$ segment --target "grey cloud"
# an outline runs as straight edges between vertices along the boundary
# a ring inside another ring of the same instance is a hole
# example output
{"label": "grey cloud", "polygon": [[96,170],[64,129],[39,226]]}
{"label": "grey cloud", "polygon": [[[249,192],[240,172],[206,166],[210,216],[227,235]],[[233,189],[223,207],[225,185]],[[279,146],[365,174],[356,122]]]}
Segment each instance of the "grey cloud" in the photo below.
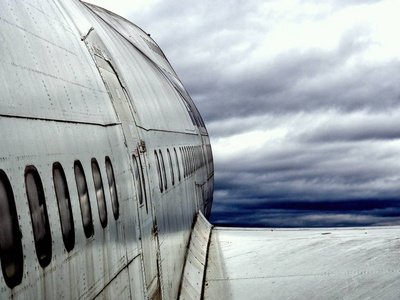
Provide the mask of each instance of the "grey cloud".
{"label": "grey cloud", "polygon": [[387,114],[371,114],[359,117],[337,118],[332,119],[325,122],[312,131],[305,132],[298,138],[312,142],[325,142],[346,141],[353,142],[369,140],[389,140],[400,139],[400,117],[397,113],[391,114],[387,113]]}
{"label": "grey cloud", "polygon": [[[232,153],[227,149],[227,156],[219,147],[215,162],[216,190],[212,221],[219,223],[276,226],[311,226],[400,224],[400,209],[395,203],[400,193],[400,165],[398,144],[400,137],[400,57],[385,58],[381,57],[365,59],[364,55],[376,45],[372,38],[368,20],[345,30],[336,46],[331,48],[318,47],[302,49],[290,46],[277,55],[260,55],[265,36],[276,31],[278,22],[284,22],[286,17],[279,9],[266,11],[262,1],[209,1],[198,2],[158,1],[151,10],[130,16],[132,21],[151,33],[173,65],[206,121],[213,143],[217,144],[224,138],[252,132],[284,128],[287,132],[277,141],[273,140],[260,148],[249,148],[244,152]],[[304,11],[289,17],[302,22],[310,20],[323,20],[350,6],[371,5],[380,1],[329,1],[324,9],[309,12]],[[301,1],[306,5],[319,5],[321,1]],[[328,209],[327,201],[338,206],[337,210]],[[350,207],[345,207],[344,202],[357,203]],[[305,202],[316,204],[314,211]],[[293,37],[283,36],[289,41]],[[294,202],[304,206],[293,206]],[[377,202],[373,206],[368,201]]]}
{"label": "grey cloud", "polygon": [[[385,111],[399,107],[400,97],[400,86],[396,83],[400,73],[400,62],[396,61],[371,67],[361,66],[356,70],[343,71],[335,77],[330,75],[335,72],[335,65],[328,71],[324,71],[330,67],[319,65],[317,56],[300,57],[295,55],[280,56],[271,66],[260,63],[262,69],[254,70],[248,74],[243,74],[244,79],[237,77],[237,82],[229,82],[225,84],[211,84],[210,89],[205,86],[201,89],[205,94],[192,93],[193,98],[210,99],[214,101],[212,106],[205,106],[199,101],[200,110],[204,112],[207,120],[211,121],[226,118],[264,114],[265,112],[283,114],[302,111],[320,111],[334,108],[345,112],[358,110]],[[189,82],[189,89],[192,84],[200,84],[195,82]],[[314,74],[309,74],[314,67]],[[345,62],[336,64],[340,66]]]}
{"label": "grey cloud", "polygon": [[[161,1],[148,14],[136,15],[138,23],[155,29],[156,39],[166,53],[207,122],[228,118],[263,114],[264,112],[282,113],[319,110],[333,108],[349,111],[361,109],[382,110],[398,105],[400,94],[399,76],[400,72],[400,61],[371,65],[358,65],[346,68],[348,60],[361,54],[372,45],[369,39],[369,26],[359,25],[346,31],[336,49],[327,51],[316,48],[301,52],[295,49],[289,49],[278,56],[255,60],[250,58],[252,53],[259,45],[259,37],[274,29],[274,15],[262,23],[256,22],[261,3],[254,1],[238,1],[226,3],[225,1],[209,1],[186,4],[181,2]],[[239,51],[235,50],[236,46],[247,42],[248,47]],[[246,65],[238,69],[238,65]]]}

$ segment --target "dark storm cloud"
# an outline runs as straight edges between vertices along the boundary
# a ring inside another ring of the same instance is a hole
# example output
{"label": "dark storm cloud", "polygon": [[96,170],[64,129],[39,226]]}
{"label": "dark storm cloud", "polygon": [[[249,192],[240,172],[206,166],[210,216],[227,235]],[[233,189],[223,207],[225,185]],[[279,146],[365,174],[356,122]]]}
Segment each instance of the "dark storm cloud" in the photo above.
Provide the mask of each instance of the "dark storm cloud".
{"label": "dark storm cloud", "polygon": [[400,192],[400,56],[389,47],[396,47],[396,36],[387,37],[397,17],[390,1],[298,1],[288,3],[257,1],[207,1],[198,2],[158,1],[148,10],[132,14],[128,18],[150,33],[165,53],[202,113],[211,136],[215,155],[215,172],[216,188],[212,219],[217,224],[229,224],[275,226],[355,226],[400,224],[400,209],[398,203]]}
{"label": "dark storm cloud", "polygon": [[240,210],[234,211],[229,206],[221,208],[216,208],[212,215],[211,222],[218,226],[273,227],[325,227],[348,226],[371,226],[400,225],[400,210],[397,208],[393,208],[394,213],[389,216],[380,214],[379,211],[376,215],[374,211],[363,211],[361,207],[357,206],[353,212],[343,211],[334,211],[298,210],[299,209],[292,210],[286,207],[279,209],[273,209],[269,208],[265,209],[258,208],[251,211],[247,210]]}
{"label": "dark storm cloud", "polygon": [[[231,158],[222,159],[216,166],[216,200],[213,212],[213,221],[220,223],[257,225],[272,226],[312,226],[379,225],[399,222],[400,212],[398,208],[400,190],[399,179],[399,140],[392,140],[391,142],[367,139],[363,141],[341,141],[327,142],[320,139],[310,141],[300,138],[291,144],[286,141],[282,147],[267,147],[262,151],[249,151],[246,156],[239,153]],[[226,215],[234,216],[232,221],[227,221]],[[310,218],[315,215],[324,217]],[[384,215],[383,211],[391,211]],[[370,208],[375,206],[376,210]],[[334,212],[333,207],[337,208]]]}

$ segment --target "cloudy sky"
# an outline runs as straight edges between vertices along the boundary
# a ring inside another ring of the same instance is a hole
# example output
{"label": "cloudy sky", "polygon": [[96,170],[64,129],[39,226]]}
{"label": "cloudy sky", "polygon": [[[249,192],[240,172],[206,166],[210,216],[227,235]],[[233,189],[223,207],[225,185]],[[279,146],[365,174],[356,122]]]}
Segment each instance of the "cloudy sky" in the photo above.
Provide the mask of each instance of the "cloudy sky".
{"label": "cloudy sky", "polygon": [[164,52],[200,110],[211,136],[214,154],[216,187],[212,218],[212,223],[251,226],[306,227],[313,226],[355,226],[400,224],[400,34],[399,1],[304,0],[276,1],[213,0],[193,1],[163,0],[130,1],[120,0],[87,0],[124,16],[151,34]]}

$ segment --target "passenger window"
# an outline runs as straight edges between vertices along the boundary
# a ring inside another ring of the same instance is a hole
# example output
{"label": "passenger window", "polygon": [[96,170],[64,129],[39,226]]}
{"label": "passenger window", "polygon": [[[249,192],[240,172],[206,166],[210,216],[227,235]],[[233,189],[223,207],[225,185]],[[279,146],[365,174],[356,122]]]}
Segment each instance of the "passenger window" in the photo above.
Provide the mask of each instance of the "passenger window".
{"label": "passenger window", "polygon": [[193,167],[193,171],[194,173],[197,169],[197,162],[196,151],[196,147],[194,146],[192,146],[192,155]]}
{"label": "passenger window", "polygon": [[170,170],[171,180],[172,185],[174,185],[175,181],[174,180],[174,173],[172,161],[169,149],[167,149],[167,153],[169,161]]}
{"label": "passenger window", "polygon": [[94,233],[93,225],[91,208],[86,179],[83,168],[80,161],[75,161],[74,166],[75,177],[77,188],[80,204],[81,214],[85,235],[87,238],[91,237]]}
{"label": "passenger window", "polygon": [[209,145],[207,146],[208,150],[208,160],[210,168],[210,173],[213,173],[214,172],[213,159],[211,145]]}
{"label": "passenger window", "polygon": [[195,171],[198,169],[198,157],[197,146],[194,146],[193,149],[194,157]]}
{"label": "passenger window", "polygon": [[180,168],[177,152],[175,147],[174,150],[174,152],[176,161],[177,169],[179,183],[181,181],[181,177]]}
{"label": "passenger window", "polygon": [[159,150],[160,159],[161,165],[162,174],[164,183],[164,189],[167,190],[167,182],[165,166],[163,156],[161,150]]}
{"label": "passenger window", "polygon": [[191,158],[190,147],[189,145],[186,149],[187,158],[188,172],[188,176],[190,176],[192,172],[192,165]]}
{"label": "passenger window", "polygon": [[100,221],[102,227],[105,228],[107,225],[107,211],[104,192],[103,184],[99,166],[96,159],[92,157],[91,163],[94,186],[96,194],[98,208]]}
{"label": "passenger window", "polygon": [[156,150],[154,152],[155,157],[155,161],[157,169],[158,176],[159,182],[159,188],[162,193],[163,191],[163,181],[161,173],[160,161]]}
{"label": "passenger window", "polygon": [[112,207],[115,220],[119,219],[119,203],[118,199],[116,186],[113,168],[111,162],[110,158],[107,156],[105,159],[106,170],[108,181],[110,193]]}
{"label": "passenger window", "polygon": [[44,268],[51,262],[52,248],[52,241],[49,222],[45,200],[45,197],[42,182],[39,174],[37,170],[34,166],[28,166],[25,171],[25,183],[31,218],[35,243],[35,247],[38,260],[42,268]]}
{"label": "passenger window", "polygon": [[193,161],[192,148],[190,145],[188,148],[188,152],[189,168],[189,174],[190,176],[193,172]]}
{"label": "passenger window", "polygon": [[64,244],[67,251],[71,251],[74,247],[75,239],[75,235],[73,218],[70,200],[70,196],[66,178],[64,171],[60,163],[57,162],[53,164],[53,179],[56,196],[57,200],[60,219],[63,239]]}
{"label": "passenger window", "polygon": [[147,203],[146,183],[145,180],[143,169],[141,166],[142,166],[141,158],[139,154],[137,157],[138,168],[139,166],[140,172],[140,176],[142,187],[142,191],[144,200],[146,203],[146,210],[148,210]]}
{"label": "passenger window", "polygon": [[200,169],[202,165],[202,159],[201,150],[201,146],[198,146],[197,148],[198,158],[198,163]]}
{"label": "passenger window", "polygon": [[190,166],[189,162],[188,147],[183,148],[184,152],[183,153],[185,154],[185,158],[186,172],[186,177],[190,175]]}
{"label": "passenger window", "polygon": [[193,158],[193,162],[194,168],[193,166],[193,171],[196,171],[197,169],[197,157],[196,146],[193,146],[192,149]]}
{"label": "passenger window", "polygon": [[199,169],[198,168],[198,164],[199,160],[198,155],[198,148],[196,145],[194,148],[194,156],[195,166],[195,170]]}
{"label": "passenger window", "polygon": [[201,155],[200,150],[201,152],[200,146],[197,146],[196,149],[197,166],[197,168],[199,168],[201,167]]}
{"label": "passenger window", "polygon": [[0,170],[0,254],[2,271],[5,282],[9,288],[13,288],[21,283],[23,275],[23,253],[21,240],[21,236],[13,191],[7,176],[3,170]]}
{"label": "passenger window", "polygon": [[186,152],[186,147],[182,147],[181,150],[181,155],[183,163],[184,169],[184,176],[186,179],[187,175],[187,167]]}
{"label": "passenger window", "polygon": [[136,156],[134,155],[132,156],[133,162],[133,168],[135,185],[139,201],[139,204],[142,205],[143,203],[143,195],[141,185],[141,179],[139,167]]}
{"label": "passenger window", "polygon": [[194,153],[194,149],[192,145],[191,147],[189,147],[190,158],[191,168],[191,174],[193,174],[195,169]]}
{"label": "passenger window", "polygon": [[202,147],[201,146],[199,151],[200,151],[201,166],[202,168],[205,164],[204,155],[204,148]]}

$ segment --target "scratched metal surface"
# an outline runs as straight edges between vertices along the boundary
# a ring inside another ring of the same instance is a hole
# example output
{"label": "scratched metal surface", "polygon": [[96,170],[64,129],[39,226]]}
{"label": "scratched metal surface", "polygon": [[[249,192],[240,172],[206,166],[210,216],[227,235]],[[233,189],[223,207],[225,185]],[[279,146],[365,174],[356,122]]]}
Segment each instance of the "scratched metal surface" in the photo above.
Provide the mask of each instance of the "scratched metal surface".
{"label": "scratched metal surface", "polygon": [[[193,221],[198,209],[204,212],[205,202],[212,203],[213,173],[211,154],[208,150],[209,139],[205,129],[194,126],[185,105],[174,86],[160,69],[166,70],[175,76],[173,70],[150,41],[141,30],[119,18],[112,28],[85,5],[77,1],[7,0],[0,2],[0,80],[2,88],[0,95],[0,168],[7,174],[13,189],[22,239],[24,259],[22,283],[10,290],[0,274],[0,299],[57,298],[64,299],[137,299],[160,295],[165,299],[173,299],[177,296],[188,241]],[[52,238],[52,260],[46,268],[40,267],[36,254],[24,181],[24,170],[27,165],[35,165],[43,182]],[[76,239],[74,249],[68,253],[63,246],[60,222],[52,177],[53,162],[60,162],[64,169],[69,187]],[[87,178],[95,235],[86,239],[83,229],[73,167],[75,159],[82,163]],[[103,229],[100,223],[90,164],[92,157],[99,162],[106,199],[108,226]],[[102,43],[106,59],[114,69],[114,75],[104,77],[92,50],[84,40],[95,32]],[[106,155],[112,160],[120,206],[120,217],[116,221],[113,217],[105,166]],[[203,158],[196,157],[196,161],[211,162],[197,165],[187,177],[183,177],[184,161],[179,148],[201,145]],[[147,198],[147,207],[140,205],[132,172],[132,156],[140,155],[145,184],[143,188]],[[154,150],[161,151],[164,157],[168,187],[166,191],[159,191]],[[176,161],[168,164],[167,149],[172,152],[177,149],[182,179],[178,181]],[[132,37],[142,43],[139,51],[118,31],[118,25],[125,34],[132,28]],[[115,20],[116,16],[96,8],[103,16]],[[174,169],[174,185],[172,185],[170,166]],[[147,259],[150,267],[142,263]],[[152,278],[155,269],[155,280],[149,282]]]}
{"label": "scratched metal surface", "polygon": [[[149,59],[156,56],[148,45],[143,45],[140,52],[121,34],[110,28],[108,24],[99,22],[95,27],[96,32],[103,41],[112,36],[113,41],[112,45],[107,43],[107,49],[117,73],[118,73],[123,84],[131,96],[131,100],[134,111],[135,123],[147,129],[158,129],[182,132],[196,133],[197,129],[193,125],[186,110],[184,103],[178,93],[160,70],[162,68],[156,62]],[[143,31],[137,31],[138,39],[149,38]],[[106,20],[107,15],[103,13],[101,16]]]}
{"label": "scratched metal surface", "polygon": [[181,288],[179,295],[179,300],[188,300],[201,299],[207,259],[207,254],[212,226],[201,213],[199,213],[193,230],[191,235],[188,253],[186,258]]}
{"label": "scratched metal surface", "polygon": [[206,275],[204,299],[394,299],[400,299],[400,269],[399,252],[400,248],[399,227],[304,229],[260,229],[220,228],[216,227],[212,232]]}
{"label": "scratched metal surface", "polygon": [[[186,111],[188,106],[199,128],[200,133],[207,137],[207,131],[205,128],[204,123],[193,101],[185,89],[182,83],[166,58],[164,54],[153,39],[145,32],[133,24],[125,21],[119,16],[106,11],[93,5],[88,6],[111,27],[118,30],[119,36],[130,43],[142,54],[144,59],[150,60],[155,70],[149,70],[145,72],[146,76],[150,76],[154,72],[158,77],[157,82],[163,85],[163,92],[168,94],[168,98],[178,100],[174,103],[170,102],[169,105],[173,104],[175,108],[169,112],[169,107],[163,106],[163,99],[157,100],[157,98],[161,93],[151,96],[156,98],[153,102],[158,104],[173,120],[174,110],[182,108],[182,103]],[[132,80],[132,77],[139,81],[140,75],[138,74],[143,74],[142,64],[137,59],[134,63],[138,64],[139,69],[139,73],[128,72],[124,74],[132,76],[126,80]],[[185,124],[185,129],[190,130],[193,128],[189,124]],[[142,126],[154,126],[159,124],[150,123]],[[170,87],[175,87],[172,90],[174,95],[170,94]],[[125,58],[130,59],[130,54]],[[130,49],[126,47],[122,49]],[[124,64],[119,67],[124,67]],[[140,117],[143,114],[139,113]]]}

